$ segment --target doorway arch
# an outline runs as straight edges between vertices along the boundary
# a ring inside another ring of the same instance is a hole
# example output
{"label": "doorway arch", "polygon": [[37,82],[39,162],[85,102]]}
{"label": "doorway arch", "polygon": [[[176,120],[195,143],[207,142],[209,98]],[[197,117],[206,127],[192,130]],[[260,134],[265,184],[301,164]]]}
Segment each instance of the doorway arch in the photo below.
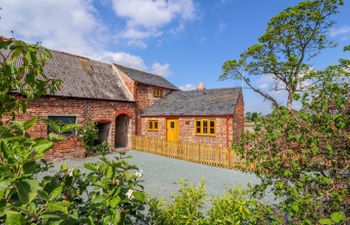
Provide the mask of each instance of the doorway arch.
{"label": "doorway arch", "polygon": [[123,148],[128,147],[128,135],[129,131],[130,119],[128,115],[124,114],[121,114],[117,116],[115,120],[115,148]]}

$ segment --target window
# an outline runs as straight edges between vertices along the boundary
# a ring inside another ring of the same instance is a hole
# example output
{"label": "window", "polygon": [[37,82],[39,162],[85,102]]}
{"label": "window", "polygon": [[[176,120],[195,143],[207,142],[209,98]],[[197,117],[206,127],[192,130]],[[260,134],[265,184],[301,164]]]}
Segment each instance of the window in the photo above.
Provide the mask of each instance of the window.
{"label": "window", "polygon": [[200,120],[196,120],[195,123],[195,134],[198,135],[205,135],[212,136],[216,135],[216,125],[215,120],[202,119]]}
{"label": "window", "polygon": [[158,131],[159,129],[159,121],[157,120],[150,120],[149,119],[148,124],[147,130],[150,131]]}
{"label": "window", "polygon": [[163,90],[158,88],[157,88],[155,89],[154,90],[154,97],[162,97],[163,95]]}
{"label": "window", "polygon": [[[76,124],[76,116],[48,116],[48,119],[62,124]],[[54,132],[48,125],[47,130],[47,134]],[[62,133],[66,135],[73,134],[76,132],[74,131],[69,131],[64,133]]]}

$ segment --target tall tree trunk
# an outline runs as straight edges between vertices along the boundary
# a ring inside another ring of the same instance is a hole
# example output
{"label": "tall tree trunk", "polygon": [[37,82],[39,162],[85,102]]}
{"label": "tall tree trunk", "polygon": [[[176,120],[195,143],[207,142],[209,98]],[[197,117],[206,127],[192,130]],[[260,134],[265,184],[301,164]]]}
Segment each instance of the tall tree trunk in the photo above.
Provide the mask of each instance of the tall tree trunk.
{"label": "tall tree trunk", "polygon": [[292,91],[288,91],[288,96],[287,105],[287,109],[289,112],[292,111],[293,96],[293,92]]}

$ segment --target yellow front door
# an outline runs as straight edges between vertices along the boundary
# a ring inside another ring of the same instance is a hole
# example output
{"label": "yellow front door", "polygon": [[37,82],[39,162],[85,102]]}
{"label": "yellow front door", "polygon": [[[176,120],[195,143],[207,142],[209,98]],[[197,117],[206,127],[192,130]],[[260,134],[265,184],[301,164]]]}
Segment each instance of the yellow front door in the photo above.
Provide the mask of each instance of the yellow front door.
{"label": "yellow front door", "polygon": [[167,141],[178,141],[178,127],[179,123],[178,119],[168,119],[167,122]]}

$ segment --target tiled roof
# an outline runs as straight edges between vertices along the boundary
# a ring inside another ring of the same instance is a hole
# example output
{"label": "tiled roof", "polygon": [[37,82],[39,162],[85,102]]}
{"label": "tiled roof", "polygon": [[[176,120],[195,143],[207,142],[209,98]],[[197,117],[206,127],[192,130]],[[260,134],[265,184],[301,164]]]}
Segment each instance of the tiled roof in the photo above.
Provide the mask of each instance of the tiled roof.
{"label": "tiled roof", "polygon": [[44,67],[44,73],[49,78],[59,79],[63,81],[62,88],[54,94],[56,96],[73,97],[97,99],[124,101],[134,101],[131,95],[127,90],[125,86],[117,75],[112,66],[112,65],[88,59],[88,58],[78,56],[67,53],[51,50],[50,50],[52,58],[47,61]]}
{"label": "tiled roof", "polygon": [[241,92],[241,88],[224,88],[220,89],[210,89],[190,91],[179,91],[173,92],[163,98],[148,108],[141,116],[162,115],[227,115],[234,114],[234,110],[238,97]]}
{"label": "tiled roof", "polygon": [[146,72],[131,68],[126,67],[121,65],[115,64],[114,65],[122,71],[128,76],[132,79],[138,82],[150,85],[153,85],[161,87],[168,88],[174,90],[179,90],[177,87],[161,76]]}

